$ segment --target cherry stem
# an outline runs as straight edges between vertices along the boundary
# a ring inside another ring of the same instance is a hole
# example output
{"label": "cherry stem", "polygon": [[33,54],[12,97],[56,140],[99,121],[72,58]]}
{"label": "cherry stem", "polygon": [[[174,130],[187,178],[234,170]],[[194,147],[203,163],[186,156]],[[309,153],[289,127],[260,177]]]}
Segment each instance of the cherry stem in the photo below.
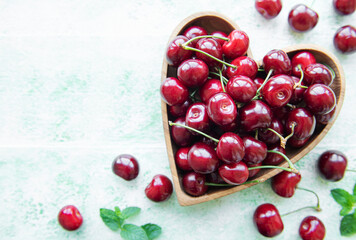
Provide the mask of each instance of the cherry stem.
{"label": "cherry stem", "polygon": [[226,92],[223,80],[222,72],[219,68],[219,72],[220,80],[223,92]]}
{"label": "cherry stem", "polygon": [[229,80],[227,78],[222,75],[219,74],[214,72],[210,72],[208,73],[212,74],[216,76],[220,76],[219,77],[221,76],[224,81],[225,85]]}
{"label": "cherry stem", "polygon": [[248,184],[259,183],[262,181],[258,180],[250,180],[252,181],[247,181],[241,184],[236,184],[238,185],[232,184],[224,184],[214,183],[210,183],[206,182],[205,185],[208,186],[226,187],[230,187],[235,186]]}
{"label": "cherry stem", "polygon": [[321,211],[320,204],[320,200],[318,194],[312,190],[304,188],[297,186],[297,190],[298,189],[312,193],[316,196],[317,200],[317,205],[315,209],[318,211]]}
{"label": "cherry stem", "polygon": [[299,173],[297,172],[299,171],[294,168],[287,168],[279,166],[269,165],[261,165],[263,166],[249,167],[248,170],[261,169],[279,169],[290,172],[297,173]]}
{"label": "cherry stem", "polygon": [[305,209],[316,209],[314,210],[319,211],[321,210],[316,208],[318,207],[312,206],[305,206],[307,207],[303,207],[292,211],[284,214],[279,215],[282,217],[283,217],[293,213],[298,212]]}
{"label": "cherry stem", "polygon": [[183,124],[177,123],[175,123],[171,121],[169,121],[169,125],[172,126],[179,126],[195,132],[201,134],[201,135],[206,137],[216,142],[217,143],[219,143],[219,140],[215,138],[210,136],[205,133],[191,127],[187,126]]}
{"label": "cherry stem", "polygon": [[287,141],[288,141],[288,139],[292,137],[294,133],[294,129],[296,125],[293,121],[292,126],[292,130],[290,134],[288,136],[284,137],[279,133],[273,129],[269,128],[266,129],[270,131],[271,131],[275,134],[280,138],[280,146],[285,149]]}
{"label": "cherry stem", "polygon": [[346,171],[352,172],[356,172],[356,170],[352,169],[346,169]]}
{"label": "cherry stem", "polygon": [[273,73],[273,69],[270,69],[264,81],[261,86],[260,86],[256,92],[256,94],[254,98],[251,100],[255,100],[259,98],[261,89],[263,88],[268,81],[271,76]]}
{"label": "cherry stem", "polygon": [[301,76],[299,81],[295,84],[293,88],[296,89],[298,87],[302,87],[302,85],[301,84],[304,77],[304,73],[300,64],[297,65],[299,66],[297,66],[301,73]]}
{"label": "cherry stem", "polygon": [[324,65],[331,71],[332,75],[332,81],[331,82],[333,82],[333,80],[334,80],[336,76],[335,72],[329,65],[325,64]]}
{"label": "cherry stem", "polygon": [[201,36],[197,36],[193,38],[188,40],[188,41],[183,44],[186,45],[187,45],[196,40],[204,38],[214,38],[221,39],[227,41],[229,41],[229,38],[224,37],[220,36],[207,35],[203,35]]}
{"label": "cherry stem", "polygon": [[299,172],[295,167],[294,165],[286,155],[278,151],[272,150],[267,150],[268,153],[273,153],[281,155],[288,163],[289,164],[289,168],[293,170],[292,172],[296,173],[300,173]]}

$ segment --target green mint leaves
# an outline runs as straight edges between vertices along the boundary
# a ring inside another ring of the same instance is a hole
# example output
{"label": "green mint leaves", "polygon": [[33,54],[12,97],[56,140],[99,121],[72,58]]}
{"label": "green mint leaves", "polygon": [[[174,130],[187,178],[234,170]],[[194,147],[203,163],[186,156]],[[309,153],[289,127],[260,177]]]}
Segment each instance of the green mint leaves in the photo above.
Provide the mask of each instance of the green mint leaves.
{"label": "green mint leaves", "polygon": [[[353,193],[351,194],[343,189],[337,188],[339,189],[333,189],[331,190],[331,194],[335,201],[340,204],[342,208],[339,215],[343,216],[343,217],[340,224],[340,232],[342,236],[348,236],[352,235],[356,233],[356,208],[353,208],[356,206],[356,183],[353,190]],[[354,213],[349,213],[353,210],[354,209]]]}
{"label": "green mint leaves", "polygon": [[100,211],[100,216],[105,224],[107,226],[113,231],[118,231],[120,228],[120,234],[123,239],[128,240],[151,240],[157,238],[161,234],[162,230],[158,225],[149,223],[141,226],[139,226],[132,224],[124,224],[124,221],[129,218],[140,213],[141,209],[137,207],[128,207],[121,211],[119,207],[115,207],[114,212],[113,210],[101,208]]}

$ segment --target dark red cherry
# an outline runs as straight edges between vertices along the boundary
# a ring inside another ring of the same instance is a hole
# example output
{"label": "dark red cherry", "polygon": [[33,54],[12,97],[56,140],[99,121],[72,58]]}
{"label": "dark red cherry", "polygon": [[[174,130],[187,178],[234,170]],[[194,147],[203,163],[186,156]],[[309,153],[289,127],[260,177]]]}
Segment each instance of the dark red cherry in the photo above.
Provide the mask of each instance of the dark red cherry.
{"label": "dark red cherry", "polygon": [[304,77],[303,81],[307,86],[318,83],[327,85],[327,86],[331,85],[333,80],[333,76],[329,68],[322,64],[318,63],[314,63],[307,66],[304,71]]}
{"label": "dark red cherry", "polygon": [[246,103],[251,101],[253,97],[255,97],[257,90],[256,84],[248,77],[240,75],[236,75],[238,76],[231,77],[226,86],[226,91],[233,99],[234,100],[241,103]]}
{"label": "dark red cherry", "polygon": [[216,171],[218,167],[219,161],[219,160],[216,154],[215,150],[208,145],[204,143],[200,142],[196,142],[190,149],[188,153],[188,162],[191,167],[194,171],[199,173],[206,174]]}
{"label": "dark red cherry", "polygon": [[320,219],[314,216],[306,216],[302,221],[299,228],[299,233],[300,237],[304,240],[323,240],[325,236],[326,230],[324,225]]}
{"label": "dark red cherry", "polygon": [[182,185],[185,192],[193,196],[200,196],[206,193],[208,189],[208,187],[209,186],[205,185],[206,180],[206,176],[202,174],[194,172],[190,172],[185,174],[182,179]]}
{"label": "dark red cherry", "polygon": [[204,84],[199,90],[199,94],[202,101],[206,104],[207,104],[210,97],[216,93],[223,92],[223,87],[222,89],[221,81],[216,79],[208,79]]}
{"label": "dark red cherry", "polygon": [[[194,137],[191,132],[187,129],[183,127],[173,125],[171,128],[171,135],[174,142],[179,146],[184,147],[188,146],[193,143]],[[184,117],[180,117],[173,122],[176,123],[185,125],[185,119]]]}
{"label": "dark red cherry", "polygon": [[182,104],[186,101],[187,101],[189,97],[189,93],[188,89],[182,82],[177,79],[173,77],[169,77],[162,81],[160,88],[160,93],[163,100],[169,105],[178,105]]}
{"label": "dark red cherry", "polygon": [[[259,173],[261,169],[251,169],[253,170],[249,170],[249,179],[254,177],[255,176]],[[262,162],[260,163],[254,164],[250,164],[246,163],[246,164],[248,168],[253,167],[255,167],[262,166]]]}
{"label": "dark red cherry", "polygon": [[[199,40],[196,44],[196,48],[204,52],[209,54],[218,59],[222,60],[222,48],[221,46],[215,39],[211,38],[204,38]],[[201,60],[205,62],[208,66],[212,68],[212,67],[217,66],[218,68],[222,64],[212,58],[202,53],[198,52],[196,52],[196,57]]]}
{"label": "dark red cherry", "polygon": [[179,169],[183,170],[184,171],[192,171],[192,169],[189,164],[188,161],[188,153],[190,149],[190,147],[182,147],[177,150],[175,154],[175,162]]}
{"label": "dark red cherry", "polygon": [[290,112],[290,113],[286,122],[285,129],[286,129],[286,133],[289,134],[292,132],[292,125],[295,124],[293,137],[297,138],[298,139],[305,139],[311,136],[313,133],[315,129],[316,121],[314,115],[307,110],[307,109],[300,107],[301,108],[296,108]]}
{"label": "dark red cherry", "polygon": [[305,51],[301,51],[294,55],[291,60],[292,66],[292,72],[294,76],[299,77],[301,76],[301,73],[299,68],[298,67],[299,64],[301,68],[304,72],[305,67],[309,65],[309,64],[313,64],[316,63],[316,60],[314,56],[311,52]]}
{"label": "dark red cherry", "polygon": [[336,98],[334,93],[332,89],[329,87],[323,84],[314,84],[310,86],[309,86],[307,90],[305,91],[304,96],[304,100],[308,109],[315,114],[325,114],[333,110],[333,109],[336,105]]}
{"label": "dark red cherry", "polygon": [[282,171],[282,172],[273,177],[271,183],[273,191],[277,194],[282,197],[289,198],[293,196],[298,183],[301,181],[301,176],[299,173],[295,173],[286,171]]}
{"label": "dark red cherry", "polygon": [[[296,105],[302,102],[304,98],[304,93],[306,89],[298,86],[294,90],[291,98],[289,102],[289,103],[293,104],[297,104]],[[291,76],[292,81],[294,82],[294,87],[300,80],[300,79],[294,76]],[[303,84],[303,80],[302,83]],[[305,85],[301,85],[303,86]]]}
{"label": "dark red cherry", "polygon": [[186,60],[180,64],[177,70],[177,74],[178,78],[185,86],[190,87],[197,87],[203,85],[206,80],[207,80],[209,73],[209,69],[206,63],[198,59],[190,59]]}
{"label": "dark red cherry", "polygon": [[344,175],[347,166],[347,162],[348,162],[347,158],[342,152],[335,150],[329,150],[321,154],[318,160],[318,169],[321,176],[325,179],[331,181],[338,181],[342,179]]}
{"label": "dark red cherry", "polygon": [[264,79],[260,78],[256,78],[253,80],[256,85],[257,89],[259,89],[264,82]]}
{"label": "dark red cherry", "polygon": [[151,200],[155,202],[160,202],[169,199],[173,191],[173,187],[172,183],[170,179],[164,175],[159,174],[154,176],[152,180],[145,189],[145,193],[147,197]]}
{"label": "dark red cherry", "polygon": [[333,121],[333,120],[335,116],[336,108],[336,106],[333,110],[328,113],[324,114],[316,114],[315,116],[317,123],[326,125],[327,124],[332,121]]}
{"label": "dark red cherry", "polygon": [[233,59],[245,55],[248,49],[249,45],[249,39],[248,35],[244,32],[240,30],[233,30],[228,36],[229,40],[224,43],[222,47],[223,53],[224,54],[226,58]]}
{"label": "dark red cherry", "polygon": [[[260,129],[258,132],[258,139],[262,141],[267,144],[271,145],[272,144],[279,143],[280,139],[278,135],[271,131],[266,129]],[[277,118],[273,117],[272,120],[271,124],[269,127],[277,132],[281,135],[283,136],[284,132],[284,127],[281,121]]]}
{"label": "dark red cherry", "polygon": [[[228,36],[227,34],[221,31],[215,31],[210,34],[210,35],[214,36],[227,38]],[[222,46],[226,41],[225,40],[217,38],[213,38]]]}
{"label": "dark red cherry", "polygon": [[257,228],[260,233],[261,234],[266,237],[274,237],[278,235],[283,231],[284,227],[283,223],[278,210],[274,205],[269,203],[265,203],[257,207],[257,208],[254,213],[253,220]]}
{"label": "dark red cherry", "polygon": [[289,14],[288,18],[288,22],[291,28],[295,31],[299,32],[303,32],[308,31],[314,28],[318,22],[318,14],[312,9],[303,4],[299,4],[292,8],[292,9]]}
{"label": "dark red cherry", "polygon": [[218,172],[219,171],[216,171],[212,173],[206,175],[206,182],[211,183],[220,184],[224,184],[226,183],[221,177]]}
{"label": "dark red cherry", "polygon": [[235,67],[237,68],[227,67],[226,72],[226,74],[229,79],[235,76],[242,75],[250,78],[253,79],[256,77],[258,71],[258,67],[256,62],[251,58],[247,56],[242,56],[235,59],[231,62],[231,65],[237,66]]}
{"label": "dark red cherry", "polygon": [[250,136],[244,136],[242,140],[245,147],[245,151],[244,162],[248,163],[249,164],[256,164],[260,163],[266,158],[267,154],[267,147],[265,143],[254,138]]}
{"label": "dark red cherry", "polygon": [[264,18],[269,19],[275,18],[280,12],[282,8],[282,4],[281,0],[256,0],[255,3],[255,7],[256,9]]}
{"label": "dark red cherry", "polygon": [[71,205],[66,205],[68,206],[64,206],[60,211],[58,215],[58,221],[61,226],[65,229],[69,231],[73,231],[77,229],[82,225],[83,219],[79,211],[75,206]]}
{"label": "dark red cherry", "polygon": [[294,83],[290,76],[283,74],[279,74],[270,78],[262,89],[262,95],[264,99],[268,104],[271,107],[282,107],[286,105],[290,100],[292,96],[294,89],[293,90],[294,84]]}
{"label": "dark red cherry", "polygon": [[259,128],[266,128],[270,126],[272,119],[272,114],[271,110],[269,106],[263,102],[259,100],[253,100],[240,109],[240,125],[242,129],[243,130],[247,132],[253,131]]}
{"label": "dark red cherry", "polygon": [[219,140],[216,151],[218,158],[226,163],[235,163],[240,161],[244,158],[245,154],[245,149],[243,141],[237,134],[231,132],[227,132],[222,135]]}
{"label": "dark red cherry", "polygon": [[235,120],[237,116],[237,108],[234,101],[233,100],[227,93],[221,92],[223,93],[217,93],[210,97],[208,101],[207,108],[207,112],[210,119],[215,123],[220,126],[229,124],[235,121]]}
{"label": "dark red cherry", "polygon": [[[191,105],[188,109],[185,118],[185,125],[187,126],[198,130],[204,132],[208,130],[210,125],[210,122],[205,104],[199,102]],[[198,135],[198,133],[191,131],[193,135]]]}
{"label": "dark red cherry", "polygon": [[[280,154],[278,154],[269,152],[268,151],[267,156],[263,162],[264,165],[278,165],[285,160],[284,159]],[[268,146],[268,150],[272,150],[280,152],[284,154],[286,154],[286,150],[285,149],[281,147],[279,143],[273,145],[269,147]]]}
{"label": "dark red cherry", "polygon": [[288,145],[289,146],[290,146],[294,148],[300,148],[302,147],[309,141],[310,137],[308,137],[304,139],[299,139],[293,136],[294,137],[289,138],[287,143]]}
{"label": "dark red cherry", "polygon": [[292,109],[290,107],[286,106],[278,108],[271,108],[273,115],[273,117],[279,119],[284,125]]}
{"label": "dark red cherry", "polygon": [[333,0],[333,4],[334,8],[338,14],[344,15],[348,15],[353,13],[355,11],[356,7],[356,1],[354,0]]}
{"label": "dark red cherry", "polygon": [[350,25],[346,25],[338,29],[334,36],[333,42],[336,49],[343,53],[354,53],[356,50],[356,28]]}
{"label": "dark red cherry", "polygon": [[275,49],[270,51],[264,56],[263,61],[263,66],[267,74],[272,68],[274,75],[279,74],[283,74],[290,75],[292,68],[291,61],[287,54],[283,51],[281,50]]}
{"label": "dark red cherry", "polygon": [[185,116],[187,111],[191,104],[193,104],[192,100],[189,98],[182,104],[177,105],[169,106],[169,112],[172,116],[176,117],[180,117]]}
{"label": "dark red cherry", "polygon": [[[166,58],[167,62],[169,65],[173,65],[174,67],[178,67],[180,63],[187,59],[191,58],[193,52],[189,50],[186,50],[180,46],[189,40],[186,36],[179,35],[173,39],[168,45],[166,52]],[[192,44],[188,44],[188,46],[192,47]]]}
{"label": "dark red cherry", "polygon": [[234,132],[238,130],[238,118],[236,118],[235,121],[232,122],[232,123],[225,125],[219,126],[223,132]]}
{"label": "dark red cherry", "polygon": [[227,164],[221,165],[218,170],[221,177],[225,182],[229,184],[238,185],[243,183],[246,182],[249,176],[249,172],[246,164],[242,161],[241,161],[237,163]]}
{"label": "dark red cherry", "polygon": [[[198,26],[192,26],[185,30],[183,35],[190,39],[200,36],[208,35],[206,30],[202,27]],[[197,40],[192,41],[192,45],[194,48],[196,44],[199,40],[200,39],[195,39]]]}
{"label": "dark red cherry", "polygon": [[117,157],[114,160],[112,164],[112,169],[115,174],[120,177],[128,181],[135,179],[138,176],[139,172],[139,165],[136,159],[136,158],[131,155],[127,154],[122,154]]}

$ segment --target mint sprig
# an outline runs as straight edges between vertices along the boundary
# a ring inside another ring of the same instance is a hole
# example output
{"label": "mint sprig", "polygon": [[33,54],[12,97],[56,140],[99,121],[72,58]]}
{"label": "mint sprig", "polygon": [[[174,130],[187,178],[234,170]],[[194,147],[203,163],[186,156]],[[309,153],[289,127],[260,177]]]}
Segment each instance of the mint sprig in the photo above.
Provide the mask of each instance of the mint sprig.
{"label": "mint sprig", "polygon": [[161,227],[155,224],[150,223],[140,226],[132,224],[124,224],[124,221],[129,218],[140,213],[141,209],[137,207],[128,207],[121,211],[119,207],[116,206],[113,210],[102,208],[100,210],[100,216],[105,224],[107,226],[113,231],[118,231],[120,228],[120,234],[123,239],[128,240],[152,240],[156,238],[160,235],[162,231]]}
{"label": "mint sprig", "polygon": [[[340,204],[342,208],[340,212],[340,216],[344,216],[343,217],[340,224],[340,232],[342,236],[348,236],[352,235],[356,233],[356,208],[354,208],[356,205],[356,183],[353,189],[353,193],[351,194],[345,190],[340,188],[334,189],[331,190],[331,194],[335,201]],[[355,209],[353,213],[349,213],[353,210],[351,209]]]}

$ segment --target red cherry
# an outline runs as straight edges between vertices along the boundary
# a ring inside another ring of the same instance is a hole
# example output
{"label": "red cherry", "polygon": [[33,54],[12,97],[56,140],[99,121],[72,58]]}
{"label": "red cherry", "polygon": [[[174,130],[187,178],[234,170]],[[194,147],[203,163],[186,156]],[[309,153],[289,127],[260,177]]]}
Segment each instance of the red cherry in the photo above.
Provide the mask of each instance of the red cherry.
{"label": "red cherry", "polygon": [[256,78],[253,80],[256,85],[257,89],[259,89],[262,85],[264,83],[264,79],[260,78]]}
{"label": "red cherry", "polygon": [[328,113],[324,114],[316,114],[315,116],[317,123],[323,124],[325,125],[332,121],[333,121],[333,120],[335,116],[336,106],[333,110]]}
{"label": "red cherry", "polygon": [[336,98],[334,93],[332,89],[329,87],[323,84],[314,84],[310,86],[309,86],[307,90],[305,91],[304,96],[304,100],[308,109],[315,114],[325,114],[333,110],[333,109],[336,105]]}
{"label": "red cherry", "polygon": [[219,171],[216,171],[212,173],[206,175],[206,181],[210,183],[221,184],[226,184],[226,183],[221,177],[218,172]]}
{"label": "red cherry", "polygon": [[182,179],[182,184],[184,191],[193,196],[200,196],[206,193],[208,189],[208,187],[209,186],[205,185],[206,179],[205,175],[198,173],[194,172],[190,172],[190,173],[185,174]]}
{"label": "red cherry", "polygon": [[[255,176],[259,173],[261,169],[251,169],[253,170],[249,170],[249,179],[254,177]],[[255,167],[262,166],[262,162],[260,163],[254,164],[250,164],[246,163],[246,164],[248,168],[253,167]]]}
{"label": "red cherry", "polygon": [[[280,139],[278,135],[271,131],[266,129],[260,129],[258,132],[258,139],[259,139],[265,143],[270,145],[272,144],[279,143]],[[284,127],[282,123],[279,119],[274,117],[272,120],[271,124],[269,127],[277,132],[281,135],[285,134],[284,133]]]}
{"label": "red cherry", "polygon": [[292,9],[289,14],[288,18],[288,22],[290,26],[294,31],[301,32],[309,31],[315,27],[318,21],[318,15],[315,11],[303,4],[299,4],[292,8]]}
{"label": "red cherry", "polygon": [[245,154],[245,149],[243,141],[237,134],[231,132],[227,132],[222,135],[219,140],[216,151],[218,158],[226,163],[235,163],[240,161],[244,158]]}
{"label": "red cherry", "polygon": [[[198,102],[191,105],[187,111],[185,119],[185,125],[187,126],[198,130],[204,132],[208,130],[210,125],[210,121],[208,115],[207,109],[205,105],[206,104],[200,103]],[[198,135],[198,134],[192,131],[190,132],[194,135]]]}
{"label": "red cherry", "polygon": [[122,154],[117,157],[114,160],[112,165],[112,169],[115,174],[120,177],[128,181],[135,179],[138,176],[139,172],[139,165],[137,161],[132,155],[126,154]]}
{"label": "red cherry", "polygon": [[[304,93],[306,89],[298,86],[294,90],[291,98],[289,102],[289,103],[293,104],[297,104],[296,105],[302,102],[304,98]],[[291,76],[292,81],[294,82],[294,87],[300,80],[300,79],[294,76]],[[303,80],[302,83],[303,85]]]}
{"label": "red cherry", "polygon": [[318,83],[327,85],[327,86],[331,85],[333,80],[333,76],[330,70],[324,65],[319,63],[315,63],[307,66],[304,71],[304,77],[303,81],[307,86]]}
{"label": "red cherry", "polygon": [[[179,66],[179,64],[185,60],[189,59],[192,55],[192,51],[186,50],[180,46],[189,40],[186,36],[179,35],[173,39],[168,45],[166,52],[166,58],[167,62],[169,65],[173,65],[175,67]],[[192,44],[188,44],[188,46],[192,47]]]}
{"label": "red cherry", "polygon": [[325,179],[331,181],[338,181],[342,179],[344,175],[347,166],[347,162],[348,162],[347,158],[342,152],[334,150],[329,150],[320,155],[319,159],[318,160],[318,168],[321,176]]}
{"label": "red cherry", "polygon": [[169,106],[169,112],[172,116],[176,117],[180,117],[185,116],[188,109],[193,102],[192,101],[189,97],[183,104],[177,105]]}
{"label": "red cherry", "polygon": [[209,117],[212,121],[218,125],[226,125],[231,123],[234,122],[237,116],[237,108],[232,98],[227,94],[223,92],[221,93],[217,93],[212,96],[208,101],[207,108],[207,112]]}
{"label": "red cherry", "polygon": [[[184,147],[188,146],[193,142],[194,138],[194,137],[191,132],[187,129],[183,127],[177,126],[175,126],[175,125],[171,127],[171,135],[174,142],[179,146]],[[186,118],[182,117],[175,120],[174,123],[182,124],[185,125],[185,119]]]}
{"label": "red cherry", "polygon": [[247,166],[244,162],[241,161],[237,163],[227,164],[221,165],[218,170],[221,177],[226,183],[236,185],[242,184],[242,183],[246,182],[249,176],[249,172]]}
{"label": "red cherry", "polygon": [[314,216],[306,216],[302,221],[300,225],[299,232],[300,237],[304,240],[323,240],[326,232],[325,227],[321,220]]}
{"label": "red cherry", "polygon": [[145,193],[147,197],[151,200],[155,202],[160,202],[169,199],[173,191],[173,187],[172,183],[170,179],[164,175],[159,174],[154,176],[152,180],[145,189]]}
{"label": "red cherry", "polygon": [[276,108],[271,108],[273,115],[273,117],[279,119],[284,125],[292,109],[290,107],[286,106],[282,107]]}
{"label": "red cherry", "polygon": [[262,89],[262,95],[265,101],[272,107],[282,107],[286,105],[290,100],[292,96],[294,89],[293,90],[294,83],[292,79],[287,75],[282,74],[278,74],[270,78]]}
{"label": "red cherry", "polygon": [[[206,30],[202,27],[198,26],[192,26],[185,30],[183,35],[190,39],[200,36],[208,35]],[[200,39],[195,39],[197,40],[192,41],[192,45],[194,48],[196,44],[199,40]]]}
{"label": "red cherry", "polygon": [[169,105],[178,105],[182,104],[189,99],[189,92],[187,88],[182,82],[177,79],[173,77],[167,77],[161,84],[160,91],[162,99]]}
{"label": "red cherry", "polygon": [[282,172],[273,177],[271,183],[273,191],[277,194],[282,197],[289,198],[293,196],[298,183],[301,181],[301,175],[296,173],[286,171],[282,171]]}
{"label": "red cherry", "polygon": [[199,94],[202,101],[206,104],[207,104],[210,97],[216,93],[221,92],[223,92],[223,87],[222,89],[221,81],[216,79],[208,79],[204,84],[199,90]]}
{"label": "red cherry", "polygon": [[290,146],[294,148],[300,148],[302,147],[309,141],[310,137],[308,137],[304,139],[299,139],[295,137],[291,137],[290,140],[289,138],[287,143],[289,147]]}
{"label": "red cherry", "polygon": [[233,30],[228,36],[229,40],[224,43],[222,47],[223,53],[227,58],[232,59],[245,55],[248,49],[249,45],[249,38],[246,33],[240,30]]}
{"label": "red cherry", "polygon": [[198,59],[190,59],[186,60],[180,64],[177,70],[177,74],[178,78],[185,86],[190,87],[197,87],[203,85],[206,80],[207,80],[209,73],[209,69],[206,63]]}
{"label": "red cherry", "polygon": [[253,100],[240,109],[240,125],[242,129],[243,130],[247,132],[253,131],[259,128],[266,128],[270,126],[272,119],[272,114],[271,110],[268,105],[263,102],[259,100]]}
{"label": "red cherry", "polygon": [[218,167],[219,161],[219,160],[216,154],[215,150],[208,145],[204,143],[200,142],[196,142],[190,149],[188,153],[188,162],[191,167],[194,171],[199,173],[206,174],[216,171]]}
{"label": "red cherry", "polygon": [[[218,59],[222,60],[222,48],[221,46],[215,39],[211,38],[203,38],[198,41],[196,45],[196,48],[217,58]],[[196,52],[196,57],[201,60],[205,62],[209,67],[220,66],[222,64],[212,58],[202,53],[198,52]]]}
{"label": "red cherry", "polygon": [[[229,36],[225,33],[220,31],[215,31],[210,34],[210,35],[219,37],[223,37],[227,38]],[[217,38],[213,38],[222,46],[225,42],[225,40]]]}
{"label": "red cherry", "polygon": [[344,15],[348,15],[353,13],[355,11],[356,7],[356,1],[354,0],[333,0],[333,4],[334,8],[338,14]]}
{"label": "red cherry", "polygon": [[175,154],[175,162],[179,169],[183,170],[184,171],[191,171],[192,169],[189,164],[188,161],[188,153],[190,149],[190,147],[182,147],[177,150]]}
{"label": "red cherry", "polygon": [[336,49],[343,53],[354,53],[356,50],[356,28],[350,25],[346,25],[338,29],[334,36],[333,42]]}
{"label": "red cherry", "polygon": [[242,139],[245,147],[245,151],[244,162],[248,163],[249,164],[256,164],[260,163],[266,158],[267,154],[267,147],[265,143],[254,138],[250,136],[247,136]]}
{"label": "red cherry", "polygon": [[226,72],[226,74],[229,79],[235,76],[242,75],[250,78],[253,79],[256,77],[258,71],[258,67],[256,62],[251,58],[247,56],[242,56],[235,59],[231,62],[231,65],[237,66],[235,67],[237,68],[227,67]]}
{"label": "red cherry", "polygon": [[265,70],[266,74],[267,73],[271,70],[273,70],[273,75],[279,74],[283,74],[290,75],[292,68],[291,61],[287,54],[283,51],[281,50],[275,49],[270,51],[264,56],[263,61],[263,66]]}
{"label": "red cherry", "polygon": [[256,95],[257,89],[256,84],[248,77],[240,75],[239,75],[232,77],[228,82],[226,86],[226,92],[236,101],[241,103],[245,103],[250,102],[255,95]]}
{"label": "red cherry", "polygon": [[273,237],[278,235],[283,231],[284,227],[283,223],[278,210],[274,205],[269,203],[265,203],[257,207],[254,214],[253,219],[256,226],[258,230],[263,236],[268,237]]}
{"label": "red cherry", "polygon": [[313,54],[309,52],[305,51],[300,51],[302,52],[299,52],[293,56],[291,61],[292,65],[292,72],[294,76],[299,77],[301,76],[301,73],[298,67],[299,64],[304,72],[305,67],[309,66],[308,65],[316,63],[316,60]]}
{"label": "red cherry", "polygon": [[316,121],[314,115],[311,114],[307,109],[303,108],[295,108],[295,109],[291,111],[288,118],[286,122],[286,131],[288,135],[292,132],[292,125],[295,124],[293,137],[297,138],[298,139],[305,139],[311,136],[313,133],[315,129]]}
{"label": "red cherry", "polygon": [[280,12],[282,8],[282,4],[281,0],[256,0],[255,3],[255,7],[256,9],[264,18],[269,19],[275,18]]}
{"label": "red cherry", "polygon": [[65,229],[69,231],[72,231],[77,229],[82,225],[83,219],[79,211],[75,206],[71,205],[66,205],[68,206],[64,206],[60,211],[58,215],[58,220],[61,226]]}
{"label": "red cherry", "polygon": [[[264,165],[278,165],[285,160],[284,159],[280,154],[278,154],[270,152],[268,152],[266,157],[264,161],[263,162]],[[268,150],[272,150],[280,152],[284,154],[286,154],[286,150],[285,149],[281,147],[279,143],[273,145],[269,147],[268,146]],[[289,143],[289,140],[288,141]]]}

